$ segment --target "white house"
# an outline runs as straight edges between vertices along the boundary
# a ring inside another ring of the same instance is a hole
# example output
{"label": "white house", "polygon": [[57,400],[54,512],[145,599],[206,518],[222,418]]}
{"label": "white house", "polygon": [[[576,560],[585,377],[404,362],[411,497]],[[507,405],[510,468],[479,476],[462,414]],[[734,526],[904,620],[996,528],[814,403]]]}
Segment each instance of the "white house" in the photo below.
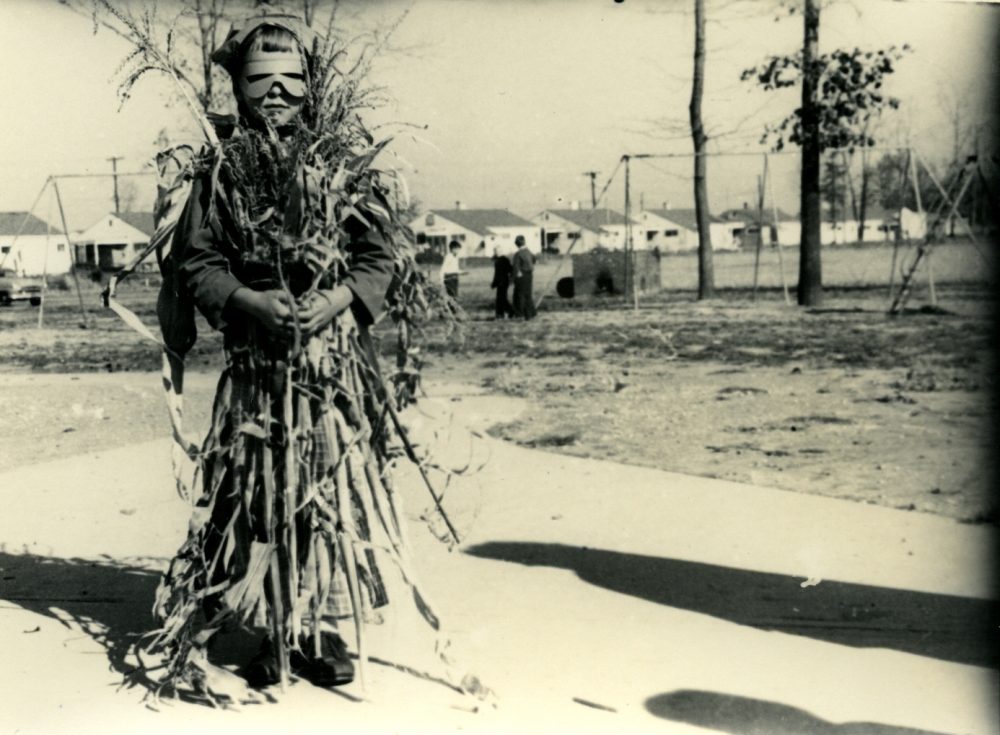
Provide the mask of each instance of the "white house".
{"label": "white house", "polygon": [[902,238],[911,239],[921,239],[925,237],[927,233],[927,213],[914,211],[904,207],[900,210],[899,217],[899,233]]}
{"label": "white house", "polygon": [[778,209],[776,219],[774,208],[768,208],[762,212],[759,218],[757,212],[746,205],[740,209],[731,209],[723,212],[717,217],[729,231],[740,248],[755,248],[762,224],[764,231],[763,244],[768,245],[775,245],[779,243],[783,246],[799,244],[801,236],[801,224],[798,218]]}
{"label": "white house", "polygon": [[[130,262],[135,255],[146,247],[155,231],[153,214],[148,212],[125,212],[106,214],[77,236],[74,241],[74,261],[77,265],[98,268],[103,271],[112,271],[119,270]],[[156,262],[152,258],[141,266],[147,270],[156,268]]]}
{"label": "white house", "polygon": [[[618,212],[608,209],[546,209],[531,219],[541,230],[541,237],[547,251],[563,253],[569,252],[571,247],[574,254],[588,252],[597,247],[612,249],[623,249],[625,244],[625,217]],[[637,223],[635,223],[633,232],[638,232]]]}
{"label": "white house", "polygon": [[[639,232],[635,235],[637,248],[657,248],[665,252],[675,252],[696,250],[699,244],[699,236],[695,209],[675,209],[655,208],[643,210],[638,217],[640,224]],[[716,217],[709,215],[709,228],[713,250],[738,250],[738,240],[734,237],[732,226]]]}
{"label": "white house", "polygon": [[861,242],[880,242],[894,239],[899,226],[899,214],[889,211],[876,204],[868,204],[865,212],[864,231],[859,239],[859,221],[854,217],[851,207],[848,205],[833,213],[827,202],[822,204],[821,241],[823,245]]}
{"label": "white house", "polygon": [[539,253],[541,248],[539,229],[535,224],[505,209],[460,209],[439,209],[431,210],[411,221],[409,226],[415,233],[417,244],[443,253],[450,242],[457,241],[462,247],[461,255],[465,257],[474,256],[492,256],[498,245],[513,244],[517,236],[524,237],[526,246],[531,252]]}
{"label": "white house", "polygon": [[71,258],[67,237],[57,228],[27,212],[0,212],[0,268],[12,273],[25,276],[58,275],[69,273],[71,266]]}
{"label": "white house", "polygon": [[[899,228],[899,213],[888,210],[877,204],[869,204],[866,208],[864,229],[862,241],[867,242],[879,242],[895,239],[895,233]],[[852,222],[856,239],[858,228],[856,220]]]}

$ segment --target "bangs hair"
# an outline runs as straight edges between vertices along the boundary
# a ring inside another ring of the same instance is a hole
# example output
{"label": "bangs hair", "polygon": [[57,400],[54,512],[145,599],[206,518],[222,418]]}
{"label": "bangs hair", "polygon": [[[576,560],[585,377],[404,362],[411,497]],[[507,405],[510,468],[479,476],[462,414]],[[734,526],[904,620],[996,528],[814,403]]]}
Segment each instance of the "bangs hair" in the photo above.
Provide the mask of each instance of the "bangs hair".
{"label": "bangs hair", "polygon": [[243,52],[243,56],[253,51],[259,51],[267,53],[278,52],[297,52],[301,50],[297,39],[291,32],[282,27],[269,25],[265,25],[253,33],[251,37],[246,41]]}

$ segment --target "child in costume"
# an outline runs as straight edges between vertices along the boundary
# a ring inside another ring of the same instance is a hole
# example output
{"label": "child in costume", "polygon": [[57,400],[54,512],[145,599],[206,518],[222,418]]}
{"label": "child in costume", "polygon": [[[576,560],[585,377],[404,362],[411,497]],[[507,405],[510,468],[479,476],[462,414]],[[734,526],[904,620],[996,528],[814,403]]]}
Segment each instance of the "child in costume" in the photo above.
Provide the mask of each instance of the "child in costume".
{"label": "child in costume", "polygon": [[[191,334],[172,337],[184,350],[193,342],[193,318],[183,315],[185,299],[193,301],[212,327],[223,332],[226,366],[219,381],[209,433],[198,453],[197,499],[187,538],[160,584],[154,611],[161,627],[151,635],[144,649],[164,656],[167,672],[163,684],[203,686],[211,667],[206,652],[215,633],[234,624],[265,629],[261,651],[242,673],[254,687],[286,682],[293,673],[325,687],[348,683],[355,673],[343,639],[321,622],[353,616],[361,656],[363,623],[390,599],[380,562],[392,561],[407,584],[413,585],[400,510],[390,482],[392,461],[401,451],[391,431],[393,414],[367,330],[380,315],[394,271],[399,220],[371,163],[378,150],[350,107],[351,88],[330,87],[333,76],[317,57],[315,32],[290,16],[260,16],[235,29],[212,57],[231,74],[239,110],[219,145],[195,160],[189,197],[174,232],[160,308],[161,323]],[[417,605],[436,629],[437,620],[426,606]]]}

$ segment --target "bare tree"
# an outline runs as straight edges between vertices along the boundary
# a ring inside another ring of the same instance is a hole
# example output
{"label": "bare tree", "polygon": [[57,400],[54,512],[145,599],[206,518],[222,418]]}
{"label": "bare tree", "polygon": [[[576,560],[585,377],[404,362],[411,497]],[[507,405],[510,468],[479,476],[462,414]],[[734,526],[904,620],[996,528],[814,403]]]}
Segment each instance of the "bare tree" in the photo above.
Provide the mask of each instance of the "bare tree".
{"label": "bare tree", "polygon": [[218,46],[220,39],[220,24],[225,25],[227,0],[189,0],[191,9],[197,22],[197,35],[195,44],[200,58],[203,85],[199,96],[203,109],[208,110],[213,107],[215,102],[214,67],[211,57],[212,53]]}
{"label": "bare tree", "polygon": [[120,185],[119,199],[120,203],[120,211],[128,213],[136,211],[136,207],[139,195],[139,191],[134,180],[130,178],[125,178]]}
{"label": "bare tree", "polygon": [[869,151],[865,148],[861,148],[861,175],[860,192],[856,216],[858,223],[858,231],[857,238],[858,242],[864,242],[864,232],[868,211],[868,207],[872,194],[873,170],[869,163]]}
{"label": "bare tree", "polygon": [[155,1],[136,6],[113,0],[57,0],[61,5],[92,20],[95,33],[102,27],[141,47],[143,40],[136,37],[136,28],[146,29],[151,40],[155,37],[164,40],[161,46],[169,55],[173,73],[185,87],[184,93],[195,98],[203,111],[224,109],[231,100],[227,76],[211,59],[212,53],[222,42],[233,21],[247,15],[255,10],[280,12],[301,13],[307,24],[312,25],[317,19],[317,12],[323,5],[332,22],[337,13],[339,0],[296,0],[292,2],[269,2],[265,0],[180,0],[169,5],[165,12]]}
{"label": "bare tree", "polygon": [[[103,28],[133,43],[137,50],[125,62],[131,62],[143,54],[142,48],[150,46],[155,39],[165,39],[159,46],[164,49],[172,73],[181,85],[178,95],[195,99],[203,111],[216,108],[224,97],[225,84],[218,84],[220,71],[211,63],[211,55],[222,39],[232,20],[252,7],[252,0],[182,0],[165,11],[155,2],[134,7],[126,3],[116,3],[111,0],[58,0],[65,8],[91,19],[95,34]],[[123,102],[127,99],[131,84],[122,87]]]}
{"label": "bare tree", "polygon": [[798,304],[806,306],[818,305],[822,299],[822,277],[820,243],[821,203],[821,154],[826,150],[864,148],[875,144],[870,125],[886,107],[896,109],[900,101],[882,92],[883,78],[894,71],[894,62],[910,49],[908,45],[874,51],[838,50],[822,55],[818,54],[820,14],[819,0],[803,0],[804,39],[801,53],[787,56],[772,56],[761,65],[743,71],[741,79],[755,81],[768,90],[790,87],[802,81],[801,106],[776,126],[768,126],[761,142],[772,139],[776,150],[781,150],[787,142],[800,145],[802,153],[800,186],[801,232]]}
{"label": "bare tree", "polygon": [[707,168],[706,145],[708,139],[704,129],[701,112],[704,84],[705,50],[705,17],[704,0],[695,0],[695,33],[694,66],[691,98],[689,108],[691,132],[694,149],[694,198],[699,240],[698,258],[699,268],[698,299],[708,299],[714,297],[714,273],[707,188]]}
{"label": "bare tree", "polygon": [[846,162],[831,155],[828,159],[822,173],[820,187],[822,194],[822,201],[826,204],[829,224],[836,226],[842,221],[846,202],[849,193],[846,179],[848,172],[848,167]]}

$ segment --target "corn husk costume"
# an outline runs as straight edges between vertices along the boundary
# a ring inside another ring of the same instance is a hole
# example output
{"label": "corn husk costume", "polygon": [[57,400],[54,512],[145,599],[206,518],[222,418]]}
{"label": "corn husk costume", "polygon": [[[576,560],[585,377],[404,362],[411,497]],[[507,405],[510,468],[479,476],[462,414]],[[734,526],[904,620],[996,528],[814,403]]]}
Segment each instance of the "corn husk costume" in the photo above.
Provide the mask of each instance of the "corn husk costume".
{"label": "corn husk costume", "polygon": [[[417,585],[408,553],[404,521],[390,471],[400,455],[418,461],[398,422],[396,407],[413,397],[420,364],[411,336],[435,297],[413,264],[409,233],[398,214],[385,175],[373,164],[386,142],[376,144],[356,113],[356,84],[337,77],[334,55],[308,27],[287,16],[264,16],[237,28],[213,58],[234,73],[242,43],[259,25],[274,25],[290,31],[301,44],[307,105],[291,129],[279,136],[268,124],[249,124],[245,116],[215,127],[222,132],[200,154],[184,148],[162,153],[156,236],[143,254],[110,284],[107,302],[137,329],[156,339],[114,296],[115,284],[155,251],[165,280],[158,304],[164,353],[164,379],[175,438],[174,458],[179,488],[194,505],[187,538],[160,583],[153,610],[160,626],[139,645],[140,661],[157,656],[162,674],[153,678],[163,688],[194,693],[225,704],[226,672],[208,662],[206,650],[215,633],[234,624],[267,628],[276,648],[283,686],[290,678],[289,652],[310,648],[319,656],[321,619],[352,618],[364,684],[365,624],[396,596],[390,580],[403,580],[398,599],[413,601],[428,624],[439,631],[439,621]],[[257,289],[281,289],[301,303],[317,290],[345,284],[356,291],[354,306],[312,337],[295,327],[289,336],[276,336],[252,319],[234,320],[222,307],[227,278]],[[218,384],[209,433],[200,445],[187,438],[182,425],[183,357],[194,342],[194,305],[225,335],[226,365]],[[382,379],[366,327],[382,308],[390,278],[395,280],[386,305],[400,332],[394,388]],[[467,677],[455,688],[484,693],[476,679]],[[210,257],[226,267],[202,268]]]}

